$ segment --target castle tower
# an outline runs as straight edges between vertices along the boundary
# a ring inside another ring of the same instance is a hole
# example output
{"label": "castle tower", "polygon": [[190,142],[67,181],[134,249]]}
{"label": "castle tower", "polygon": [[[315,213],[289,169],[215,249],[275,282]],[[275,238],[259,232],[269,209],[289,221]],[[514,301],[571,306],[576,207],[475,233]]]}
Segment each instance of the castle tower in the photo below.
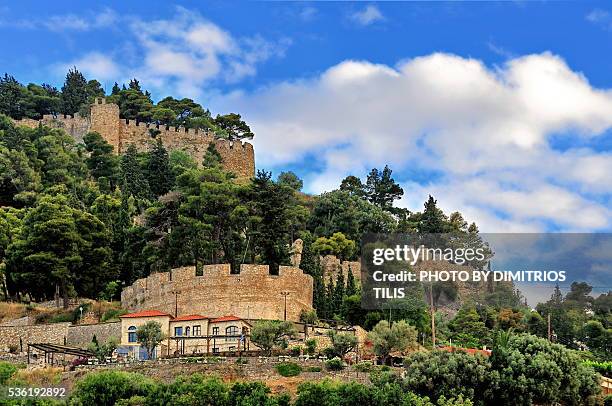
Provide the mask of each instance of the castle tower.
{"label": "castle tower", "polygon": [[107,104],[105,98],[96,98],[94,103],[91,107],[90,114],[91,125],[90,130],[99,133],[108,143],[114,147],[114,153],[121,153],[121,135],[119,111],[119,105],[112,103]]}

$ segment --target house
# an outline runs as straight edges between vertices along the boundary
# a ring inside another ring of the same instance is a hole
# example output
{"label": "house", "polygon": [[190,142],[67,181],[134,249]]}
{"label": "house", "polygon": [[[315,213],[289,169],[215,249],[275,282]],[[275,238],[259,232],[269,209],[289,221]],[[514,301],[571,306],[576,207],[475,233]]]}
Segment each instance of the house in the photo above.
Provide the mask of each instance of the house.
{"label": "house", "polygon": [[174,317],[169,314],[154,310],[146,310],[121,316],[121,344],[117,351],[122,355],[138,359],[147,359],[146,351],[137,340],[136,334],[137,328],[152,320],[159,323],[165,338],[161,344],[155,350],[154,357],[173,355],[194,354],[206,354],[237,353],[250,350],[250,334],[251,324],[245,320],[233,315],[212,318],[197,314],[193,314]]}

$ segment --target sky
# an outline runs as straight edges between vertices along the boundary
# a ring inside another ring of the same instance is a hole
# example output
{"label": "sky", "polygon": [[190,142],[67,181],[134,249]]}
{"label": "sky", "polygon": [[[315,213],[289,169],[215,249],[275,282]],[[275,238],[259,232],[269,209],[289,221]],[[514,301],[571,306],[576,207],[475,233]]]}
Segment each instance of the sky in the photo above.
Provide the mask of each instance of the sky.
{"label": "sky", "polygon": [[114,82],[125,83],[135,76],[156,100],[168,95],[193,98],[215,113],[239,112],[253,128],[257,167],[276,173],[290,169],[304,180],[306,193],[334,190],[349,173],[364,178],[371,168],[390,166],[405,195],[396,205],[419,211],[430,193],[447,213],[459,210],[469,222],[475,221],[483,232],[612,232],[612,5],[607,2],[570,1],[462,2],[167,2],[163,1],[94,3],[57,1],[51,3],[22,1],[0,4],[0,72],[7,72],[23,83],[48,83],[61,87],[67,68],[75,66],[90,79],[97,78],[109,92]]}

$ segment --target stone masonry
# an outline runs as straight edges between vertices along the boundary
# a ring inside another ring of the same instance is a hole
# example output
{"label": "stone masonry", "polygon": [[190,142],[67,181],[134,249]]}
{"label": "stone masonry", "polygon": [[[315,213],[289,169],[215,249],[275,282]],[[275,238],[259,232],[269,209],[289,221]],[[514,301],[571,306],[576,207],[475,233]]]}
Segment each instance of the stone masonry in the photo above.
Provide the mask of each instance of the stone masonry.
{"label": "stone masonry", "polygon": [[230,274],[230,264],[204,265],[203,276],[196,276],[195,267],[185,267],[162,273],[153,274],[146,278],[137,280],[134,284],[123,289],[121,296],[122,307],[134,311],[149,309],[162,311],[174,315],[177,308],[179,314],[199,314],[210,317],[214,317],[231,314],[246,319],[284,319],[286,294],[286,306],[287,320],[298,321],[302,310],[312,310],[313,290],[313,279],[299,268],[287,266],[280,266],[279,275],[269,275],[269,266],[242,264],[239,274]]}
{"label": "stone masonry", "polygon": [[[186,129],[182,127],[162,126],[137,122],[120,118],[118,105],[106,102],[104,98],[100,98],[91,106],[90,117],[82,117],[78,113],[73,116],[61,115],[45,115],[40,122],[48,127],[63,129],[78,142],[82,142],[85,135],[91,131],[98,132],[108,143],[114,147],[114,151],[120,154],[126,151],[130,144],[134,144],[139,152],[149,151],[155,140],[149,130],[157,130],[161,132],[154,137],[159,137],[164,145],[169,151],[176,150],[183,150],[192,156],[196,162],[201,163],[209,144],[213,143],[223,159],[223,167],[227,170],[234,173],[239,179],[247,179],[254,176],[255,169],[253,145],[249,143],[233,142],[223,139],[217,139],[212,132],[195,129]],[[39,125],[39,121],[28,119],[15,121],[19,125],[35,128]]]}

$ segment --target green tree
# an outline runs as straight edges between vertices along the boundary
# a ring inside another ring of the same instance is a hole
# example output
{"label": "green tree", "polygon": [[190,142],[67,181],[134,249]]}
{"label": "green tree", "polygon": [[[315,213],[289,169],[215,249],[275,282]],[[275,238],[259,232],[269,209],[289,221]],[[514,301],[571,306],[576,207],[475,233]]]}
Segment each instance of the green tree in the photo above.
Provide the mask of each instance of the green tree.
{"label": "green tree", "polygon": [[221,132],[221,135],[225,136],[232,141],[246,139],[252,139],[254,136],[249,126],[241,118],[240,114],[232,113],[224,115],[219,115],[214,119],[214,123]]}
{"label": "green tree", "polygon": [[171,190],[174,184],[173,174],[170,167],[169,156],[160,138],[155,143],[152,150],[149,154],[146,173],[150,189],[154,196],[158,197],[167,193]]}
{"label": "green tree", "polygon": [[110,191],[116,186],[118,177],[118,161],[117,156],[113,154],[113,147],[103,139],[101,135],[95,132],[90,132],[84,137],[85,149],[89,152],[89,156],[85,160],[91,174],[100,184],[104,183],[103,179],[108,182],[108,186],[105,191]]}
{"label": "green tree", "polygon": [[163,340],[165,338],[161,328],[161,324],[155,321],[149,321],[143,325],[139,326],[136,331],[136,335],[137,341],[146,350],[148,359],[153,359],[153,354],[155,349]]}
{"label": "green tree", "polygon": [[331,330],[328,334],[331,341],[331,345],[328,357],[330,358],[337,357],[343,359],[347,354],[355,349],[357,345],[357,338],[354,334],[346,333],[339,333],[333,330]]}
{"label": "green tree", "polygon": [[384,363],[388,363],[388,357],[391,352],[396,351],[403,352],[416,345],[417,333],[416,329],[404,321],[398,321],[391,325],[385,320],[381,320],[367,336],[372,341],[374,353],[381,358]]}
{"label": "green tree", "polygon": [[294,337],[296,333],[294,326],[291,322],[283,321],[285,322],[277,321],[268,320],[264,321],[259,321],[254,324],[251,330],[251,342],[262,350],[267,355],[271,355],[274,347],[286,348],[289,339]]}
{"label": "green tree", "polygon": [[371,171],[367,177],[365,188],[366,196],[370,202],[378,206],[387,211],[391,211],[394,201],[400,198],[404,193],[402,188],[395,181],[391,176],[392,170],[387,166],[381,171],[375,168],[371,170]]}
{"label": "green tree", "polygon": [[430,195],[424,205],[424,210],[418,225],[418,231],[423,234],[443,233],[447,231],[446,222],[446,217],[442,211],[442,210],[437,207],[437,201]]}
{"label": "green tree", "polygon": [[351,195],[362,198],[366,198],[366,191],[365,186],[357,176],[350,175],[343,179],[340,185],[339,190],[347,192]]}
{"label": "green tree", "polygon": [[151,195],[150,187],[138,160],[138,156],[136,148],[134,144],[130,144],[127,149],[125,154],[121,158],[121,191],[128,196],[133,196],[137,199],[149,199]]}
{"label": "green tree", "polygon": [[278,175],[277,182],[278,184],[286,186],[297,192],[301,190],[303,186],[303,182],[295,173],[291,171],[282,172]]}
{"label": "green tree", "polygon": [[83,74],[74,67],[68,71],[64,84],[61,90],[61,112],[64,114],[73,114],[79,111],[83,105],[87,103],[88,97],[88,84]]}
{"label": "green tree", "polygon": [[330,238],[320,237],[313,243],[312,249],[320,255],[325,255],[330,254],[334,255],[343,261],[352,258],[356,251],[356,242],[348,239],[342,232],[335,232]]}
{"label": "green tree", "polygon": [[278,274],[279,265],[289,263],[289,250],[290,236],[289,229],[290,221],[288,207],[292,194],[291,190],[276,183],[271,180],[271,173],[263,171],[258,171],[251,184],[251,198],[253,215],[258,219],[253,234],[254,243],[256,248],[255,252],[259,255],[263,263],[269,264],[271,273]]}

